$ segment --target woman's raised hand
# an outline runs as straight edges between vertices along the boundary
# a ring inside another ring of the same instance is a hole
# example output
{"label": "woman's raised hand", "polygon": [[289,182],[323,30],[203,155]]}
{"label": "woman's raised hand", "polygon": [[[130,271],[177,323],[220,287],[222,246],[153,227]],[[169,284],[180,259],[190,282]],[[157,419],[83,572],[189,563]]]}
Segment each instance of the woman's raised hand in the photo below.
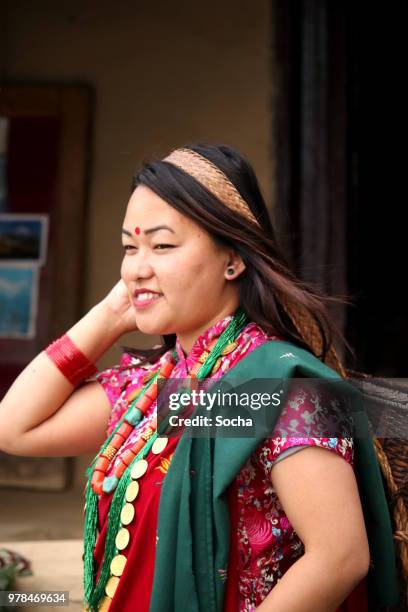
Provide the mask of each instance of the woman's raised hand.
{"label": "woman's raised hand", "polygon": [[[106,437],[106,430],[111,409],[109,400],[98,380],[86,381],[76,389],[45,352],[41,351],[25,368],[16,379],[0,403],[0,449],[11,454],[26,456],[75,456],[89,452],[95,453]],[[124,282],[120,280],[103,299],[94,306],[66,332],[74,344],[91,362],[96,363],[108,349],[112,347],[123,334],[137,329],[135,317],[135,310],[131,302],[131,297]],[[12,417],[18,412],[19,419]]]}
{"label": "woman's raised hand", "polygon": [[132,304],[130,295],[123,279],[120,279],[118,283],[114,286],[105,298],[101,302],[112,314],[112,316],[117,317],[123,325],[123,333],[137,330],[135,315],[135,309]]}

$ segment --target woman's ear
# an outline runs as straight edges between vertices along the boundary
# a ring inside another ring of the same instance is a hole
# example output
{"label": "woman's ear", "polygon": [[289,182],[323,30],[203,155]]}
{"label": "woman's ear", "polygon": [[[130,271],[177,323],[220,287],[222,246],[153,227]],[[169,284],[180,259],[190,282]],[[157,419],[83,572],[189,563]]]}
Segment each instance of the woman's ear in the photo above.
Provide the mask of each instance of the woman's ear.
{"label": "woman's ear", "polygon": [[229,251],[229,255],[228,257],[227,264],[225,272],[225,278],[228,280],[234,280],[244,271],[246,267],[242,259],[239,254],[234,251]]}

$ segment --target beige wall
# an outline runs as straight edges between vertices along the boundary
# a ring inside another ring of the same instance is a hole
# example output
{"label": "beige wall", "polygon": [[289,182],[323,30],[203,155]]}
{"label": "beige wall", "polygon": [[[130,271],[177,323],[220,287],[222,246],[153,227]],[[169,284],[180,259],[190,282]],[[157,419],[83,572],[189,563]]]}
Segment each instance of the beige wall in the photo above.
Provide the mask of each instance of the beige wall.
{"label": "beige wall", "polygon": [[[205,2],[126,1],[115,3],[106,0],[85,3],[78,0],[37,0],[33,2],[15,0],[7,4],[6,32],[0,47],[3,56],[0,65],[5,80],[34,83],[87,83],[94,87],[96,98],[89,207],[89,226],[87,230],[87,256],[84,266],[86,293],[84,297],[84,313],[103,297],[118,279],[121,257],[120,228],[129,194],[130,178],[141,160],[152,155],[163,155],[171,148],[189,141],[200,140],[229,143],[239,148],[253,163],[269,205],[273,194],[273,165],[270,156],[271,130],[271,87],[269,5],[268,0],[209,0]],[[113,347],[99,363],[99,367],[107,367],[116,361],[120,351]],[[127,338],[123,340],[149,345],[152,338]]]}

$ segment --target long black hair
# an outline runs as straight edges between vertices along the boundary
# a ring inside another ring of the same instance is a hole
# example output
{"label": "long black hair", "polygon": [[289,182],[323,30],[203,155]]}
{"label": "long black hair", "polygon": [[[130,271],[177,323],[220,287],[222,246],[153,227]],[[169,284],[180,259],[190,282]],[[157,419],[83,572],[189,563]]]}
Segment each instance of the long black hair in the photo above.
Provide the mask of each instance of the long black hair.
{"label": "long black hair", "polygon": [[[180,213],[190,218],[210,234],[214,241],[221,245],[234,249],[241,257],[246,267],[236,280],[240,304],[250,320],[255,322],[268,334],[276,334],[293,343],[314,353],[296,327],[282,304],[281,296],[298,305],[304,307],[314,320],[321,336],[321,354],[315,355],[323,361],[334,341],[344,346],[354,355],[352,349],[331,317],[328,308],[330,304],[351,303],[347,296],[326,296],[317,288],[299,279],[292,271],[281,249],[254,171],[249,161],[233,147],[225,144],[186,144],[182,148],[189,148],[211,161],[228,177],[246,202],[259,223],[259,227],[230,209],[189,174],[172,164],[162,160],[145,161],[133,178],[131,188],[132,192],[139,185],[145,185]],[[152,350],[121,347],[126,351],[140,358],[140,364],[153,361],[175,345],[176,334],[162,335],[163,343]]]}

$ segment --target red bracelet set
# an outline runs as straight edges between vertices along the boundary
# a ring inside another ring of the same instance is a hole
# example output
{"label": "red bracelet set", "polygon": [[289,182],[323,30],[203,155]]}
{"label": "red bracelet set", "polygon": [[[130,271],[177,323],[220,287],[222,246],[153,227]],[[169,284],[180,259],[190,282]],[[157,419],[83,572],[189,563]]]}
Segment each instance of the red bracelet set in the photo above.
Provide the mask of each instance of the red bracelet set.
{"label": "red bracelet set", "polygon": [[98,372],[96,367],[76,346],[66,333],[64,335],[50,344],[45,350],[46,353],[62,373],[69,381],[75,387],[90,376]]}

